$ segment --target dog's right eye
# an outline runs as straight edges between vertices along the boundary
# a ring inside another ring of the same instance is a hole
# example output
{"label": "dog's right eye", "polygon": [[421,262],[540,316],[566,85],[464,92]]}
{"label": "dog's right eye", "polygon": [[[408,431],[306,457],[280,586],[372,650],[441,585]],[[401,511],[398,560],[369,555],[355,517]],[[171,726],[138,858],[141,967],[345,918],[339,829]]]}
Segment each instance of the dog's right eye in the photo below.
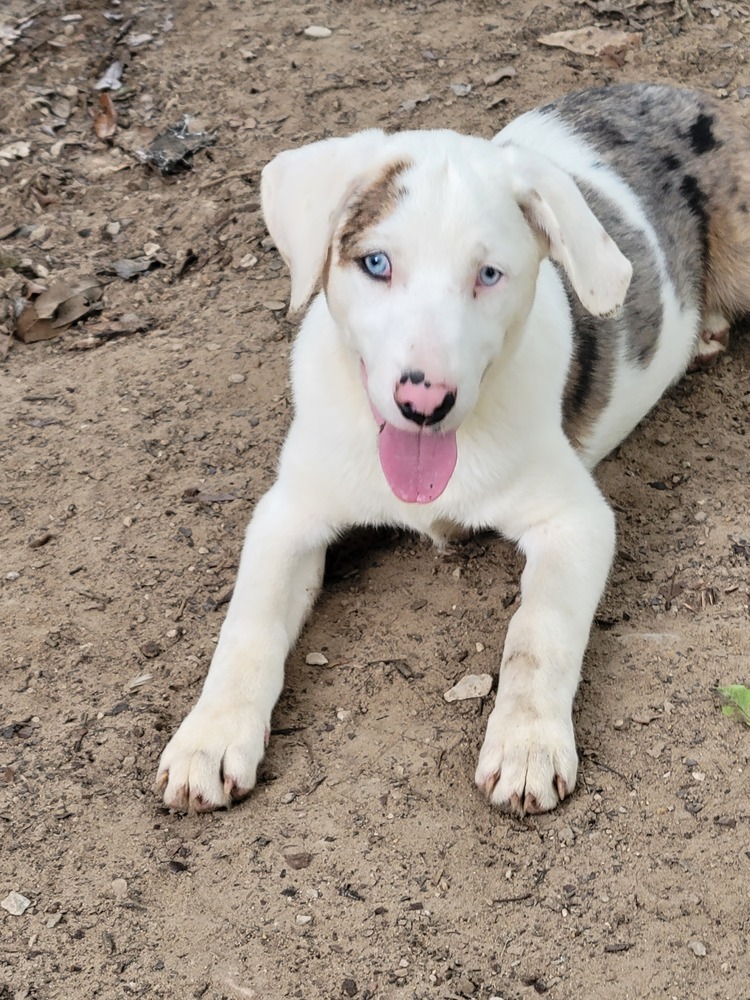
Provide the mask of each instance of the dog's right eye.
{"label": "dog's right eye", "polygon": [[368,254],[361,258],[360,263],[364,271],[370,276],[379,280],[386,280],[390,278],[391,274],[391,263],[387,255],[382,252],[374,252]]}

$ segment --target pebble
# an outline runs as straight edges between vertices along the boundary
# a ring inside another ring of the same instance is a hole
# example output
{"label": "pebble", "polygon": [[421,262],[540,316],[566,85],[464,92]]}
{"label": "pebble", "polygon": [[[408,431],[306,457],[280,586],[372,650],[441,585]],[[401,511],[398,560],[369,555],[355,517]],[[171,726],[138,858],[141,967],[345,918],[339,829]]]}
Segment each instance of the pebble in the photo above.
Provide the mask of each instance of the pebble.
{"label": "pebble", "polygon": [[694,940],[689,942],[688,946],[696,957],[705,957],[707,954],[707,950],[705,944],[699,940]]}
{"label": "pebble", "polygon": [[481,642],[476,642],[475,645],[476,652],[480,653],[480,652],[484,651],[485,647],[485,645]]}
{"label": "pebble", "polygon": [[286,307],[286,303],[281,300],[269,300],[264,302],[263,301],[263,306],[267,309],[271,311],[283,311]]}
{"label": "pebble", "polygon": [[296,915],[296,923],[299,925],[306,925],[312,922],[312,918],[310,915],[302,914]]}
{"label": "pebble", "polygon": [[234,373],[228,377],[228,382],[232,384],[240,384],[246,382],[246,376],[241,373]]}
{"label": "pebble", "polygon": [[323,39],[331,37],[332,33],[332,30],[326,27],[317,25],[309,25],[303,32],[306,37],[316,39]]}
{"label": "pebble", "polygon": [[488,674],[469,674],[460,679],[457,684],[444,693],[444,699],[449,702],[474,698],[481,698],[488,695],[492,687],[492,676]]}
{"label": "pebble", "polygon": [[27,158],[31,150],[29,143],[22,141],[17,141],[0,148],[0,158],[7,160]]}
{"label": "pebble", "polygon": [[573,830],[570,826],[564,826],[558,833],[558,837],[561,843],[568,845],[573,845],[575,842],[575,834]]}
{"label": "pebble", "polygon": [[10,915],[19,916],[25,912],[31,904],[31,900],[16,891],[11,891],[0,903],[0,907],[7,911]]}
{"label": "pebble", "polygon": [[128,888],[127,881],[123,878],[117,878],[112,881],[112,889],[116,898],[121,900],[127,898]]}
{"label": "pebble", "polygon": [[324,666],[328,664],[328,660],[321,652],[311,652],[306,655],[306,664],[316,666]]}
{"label": "pebble", "polygon": [[5,575],[5,579],[9,581],[14,581],[20,578],[20,573],[15,571],[11,571]]}
{"label": "pebble", "polygon": [[241,257],[238,263],[238,266],[243,269],[248,269],[253,267],[257,264],[258,260],[257,256],[253,255],[252,253],[248,253]]}

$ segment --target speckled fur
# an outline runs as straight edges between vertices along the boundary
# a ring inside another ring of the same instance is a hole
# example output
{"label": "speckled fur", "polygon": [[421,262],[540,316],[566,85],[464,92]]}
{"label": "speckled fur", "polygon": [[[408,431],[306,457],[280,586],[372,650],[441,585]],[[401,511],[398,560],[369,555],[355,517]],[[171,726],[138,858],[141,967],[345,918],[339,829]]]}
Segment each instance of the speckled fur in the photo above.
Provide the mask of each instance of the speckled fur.
{"label": "speckled fur", "polygon": [[[602,163],[612,168],[636,192],[661,242],[668,274],[683,305],[698,305],[705,320],[720,313],[728,325],[750,311],[750,131],[727,106],[702,93],[653,85],[625,85],[575,93],[543,108],[541,113],[558,118],[595,149]],[[608,403],[616,346],[625,341],[627,357],[640,365],[648,365],[658,342],[661,319],[658,279],[652,254],[630,224],[624,224],[618,210],[581,184],[586,199],[617,244],[634,265],[634,275],[621,317],[593,324],[573,295],[570,296],[578,333],[563,407],[568,435],[575,443]]]}

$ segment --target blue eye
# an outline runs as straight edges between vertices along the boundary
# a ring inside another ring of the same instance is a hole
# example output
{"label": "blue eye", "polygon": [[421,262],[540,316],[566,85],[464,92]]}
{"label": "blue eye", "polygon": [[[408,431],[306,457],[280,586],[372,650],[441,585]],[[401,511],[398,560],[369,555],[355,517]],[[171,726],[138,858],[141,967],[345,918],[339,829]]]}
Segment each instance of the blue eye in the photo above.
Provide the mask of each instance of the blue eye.
{"label": "blue eye", "polygon": [[389,278],[391,274],[391,263],[387,255],[382,252],[374,252],[368,254],[361,259],[361,264],[366,273],[374,278],[384,280]]}
{"label": "blue eye", "polygon": [[489,287],[497,284],[503,276],[502,272],[498,269],[489,265],[484,265],[479,271],[477,277],[477,283],[483,286]]}

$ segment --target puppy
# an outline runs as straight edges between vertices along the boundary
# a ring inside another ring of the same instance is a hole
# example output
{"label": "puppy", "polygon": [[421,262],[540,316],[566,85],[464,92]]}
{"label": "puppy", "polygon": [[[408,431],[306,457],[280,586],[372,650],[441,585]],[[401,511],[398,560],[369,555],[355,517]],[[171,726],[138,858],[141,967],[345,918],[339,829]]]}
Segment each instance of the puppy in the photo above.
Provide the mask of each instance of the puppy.
{"label": "puppy", "polygon": [[446,131],[364,132],[280,153],[262,172],[262,206],[269,230],[291,273],[291,309],[309,307],[293,349],[294,418],[282,452],[277,480],[255,509],[241,558],[235,590],[201,696],[162,754],[158,780],[168,806],[210,811],[249,793],[268,742],[272,709],[282,689],[284,662],[320,587],[327,545],[353,525],[398,525],[443,542],[446,524],[469,530],[494,529],[517,544],[525,556],[521,603],[507,630],[496,699],[476,769],[476,783],[492,803],[520,814],[550,810],[575,788],[577,757],[571,713],[590,627],[610,570],[615,544],[614,517],[591,476],[592,467],[628,434],[695,357],[705,359],[725,348],[731,322],[750,311],[750,133],[723,106],[699,93],[642,84],[581,92],[520,116],[491,141]]}

